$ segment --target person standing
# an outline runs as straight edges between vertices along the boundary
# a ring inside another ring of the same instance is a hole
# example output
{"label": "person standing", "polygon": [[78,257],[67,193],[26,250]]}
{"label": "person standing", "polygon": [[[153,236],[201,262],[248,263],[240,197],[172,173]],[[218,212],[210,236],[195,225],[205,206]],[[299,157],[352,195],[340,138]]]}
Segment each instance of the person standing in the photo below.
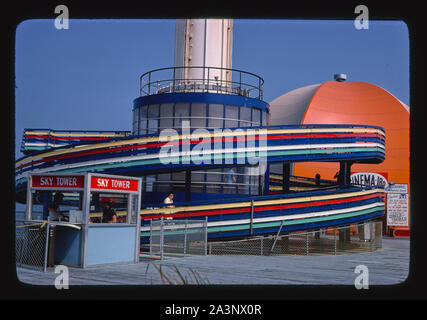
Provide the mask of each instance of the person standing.
{"label": "person standing", "polygon": [[[174,208],[173,202],[174,194],[172,192],[164,199],[164,203],[166,206],[166,208]],[[168,220],[169,220],[173,219],[170,217],[165,218]],[[171,214],[171,212],[167,212],[166,214]]]}
{"label": "person standing", "polygon": [[166,207],[169,208],[174,208],[175,206],[174,207],[173,202],[174,195],[173,193],[169,193],[169,194],[164,200],[164,204],[166,204]]}
{"label": "person standing", "polygon": [[106,201],[102,203],[103,205],[103,210],[102,223],[116,223],[117,221],[117,216],[115,210],[111,207],[111,203],[107,201]]}
{"label": "person standing", "polygon": [[54,196],[53,202],[48,208],[49,212],[49,216],[48,219],[52,221],[60,221],[65,218],[64,214],[59,210],[59,205],[62,204],[63,197],[63,193],[59,192],[56,192]]}

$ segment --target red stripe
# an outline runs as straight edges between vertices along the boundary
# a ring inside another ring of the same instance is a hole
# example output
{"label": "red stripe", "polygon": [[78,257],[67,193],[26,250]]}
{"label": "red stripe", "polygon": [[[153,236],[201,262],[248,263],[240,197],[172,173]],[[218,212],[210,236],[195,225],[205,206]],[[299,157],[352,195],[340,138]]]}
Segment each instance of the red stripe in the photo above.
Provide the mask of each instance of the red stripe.
{"label": "red stripe", "polygon": [[269,139],[284,139],[305,138],[312,138],[333,137],[338,137],[336,138],[343,137],[376,137],[382,139],[384,138],[382,137],[384,136],[373,133],[320,133],[311,133],[307,134],[281,134],[269,136]]}
{"label": "red stripe", "polygon": [[61,137],[49,136],[43,135],[45,136],[40,135],[34,136],[36,135],[26,135],[25,138],[26,139],[34,138],[39,139],[59,140],[103,140],[112,138],[115,136],[107,137]]}
{"label": "red stripe", "polygon": [[[31,163],[23,164],[15,169],[18,170],[27,166],[33,165],[38,163],[81,156],[91,155],[100,153],[121,151],[133,149],[160,147],[166,144],[172,145],[181,145],[184,143],[188,143],[188,141],[179,139],[178,141],[154,143],[150,143],[139,145],[111,148],[104,148],[95,150],[79,152],[69,153],[64,155],[54,156],[30,162]],[[268,135],[266,139],[282,139],[320,137],[354,137],[367,136],[378,137],[378,135],[366,133],[359,134],[349,133],[336,134],[332,133],[333,134],[290,134]],[[254,135],[254,136],[210,138],[206,141],[207,143],[232,141],[255,140],[259,140],[260,136]],[[191,139],[189,144],[194,144],[203,141],[203,139]]]}
{"label": "red stripe", "polygon": [[[266,211],[271,210],[288,209],[304,207],[308,207],[324,205],[358,201],[372,198],[377,197],[383,195],[380,193],[375,193],[375,194],[353,197],[340,199],[326,200],[317,201],[309,202],[305,202],[293,204],[287,204],[267,206],[258,207],[254,207],[254,212]],[[220,209],[203,211],[187,212],[171,214],[160,214],[146,215],[141,217],[142,220],[153,219],[164,217],[174,217],[172,218],[190,217],[225,214],[250,212],[250,206],[245,208],[225,209]]]}

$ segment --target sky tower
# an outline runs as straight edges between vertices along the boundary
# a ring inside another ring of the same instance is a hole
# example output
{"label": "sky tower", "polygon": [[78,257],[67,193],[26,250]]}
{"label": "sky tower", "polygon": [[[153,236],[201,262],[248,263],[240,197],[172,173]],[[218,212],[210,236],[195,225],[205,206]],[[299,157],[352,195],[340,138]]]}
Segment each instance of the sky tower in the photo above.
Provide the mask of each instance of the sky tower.
{"label": "sky tower", "polygon": [[[133,135],[157,133],[164,129],[182,130],[183,121],[188,121],[191,130],[198,129],[230,128],[263,126],[267,125],[268,104],[262,100],[263,84],[264,80],[257,75],[244,71],[232,69],[233,19],[182,19],[176,21],[174,59],[174,67],[158,69],[144,73],[140,78],[140,96],[134,100],[133,117]],[[265,176],[248,176],[248,167],[243,166],[233,167],[222,166],[205,170],[201,165],[200,170],[161,173],[144,177],[148,192],[153,192],[152,196],[159,200],[163,197],[165,192],[174,191],[178,200],[210,199],[219,193],[225,196],[248,195],[260,195],[264,193],[265,185]]]}
{"label": "sky tower", "polygon": [[[182,79],[206,79],[224,81],[229,84],[231,80],[232,58],[233,34],[233,19],[179,19],[176,21],[174,67],[188,67],[178,70],[176,77]],[[208,75],[204,73],[206,67],[216,67],[222,69],[215,69]],[[205,68],[191,68],[201,66]]]}

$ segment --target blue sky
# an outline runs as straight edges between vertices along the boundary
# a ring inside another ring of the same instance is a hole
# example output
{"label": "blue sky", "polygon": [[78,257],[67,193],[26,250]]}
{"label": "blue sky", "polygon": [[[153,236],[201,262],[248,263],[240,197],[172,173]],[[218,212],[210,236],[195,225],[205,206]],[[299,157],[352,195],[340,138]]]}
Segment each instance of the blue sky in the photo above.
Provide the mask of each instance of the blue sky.
{"label": "blue sky", "polygon": [[[15,81],[16,85],[15,126],[16,143],[15,152],[16,157],[22,156],[19,150],[24,128],[44,128],[78,130],[132,130],[132,102],[139,94],[139,77],[142,73],[157,68],[173,66],[175,26],[175,20],[70,20],[69,30],[56,30],[53,20],[27,20],[18,25],[16,32]],[[349,81],[363,81],[375,84],[389,91],[409,106],[409,36],[406,23],[398,21],[369,21],[369,30],[357,30],[352,21],[300,20],[234,20],[233,49],[233,68],[245,70],[259,75],[264,78],[264,100],[268,102],[285,93],[299,87],[331,80],[335,73],[346,73]]]}

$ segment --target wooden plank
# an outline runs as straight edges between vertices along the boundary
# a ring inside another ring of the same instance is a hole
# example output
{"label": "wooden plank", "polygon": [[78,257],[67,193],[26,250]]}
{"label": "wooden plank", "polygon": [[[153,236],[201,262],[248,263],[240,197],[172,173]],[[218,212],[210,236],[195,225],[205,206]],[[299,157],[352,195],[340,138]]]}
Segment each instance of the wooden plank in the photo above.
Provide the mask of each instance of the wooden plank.
{"label": "wooden plank", "polygon": [[[179,258],[167,259],[163,261],[144,261],[137,264],[115,264],[99,266],[93,266],[86,269],[69,267],[69,273],[70,277],[69,282],[70,287],[74,285],[149,285],[168,284],[163,282],[159,273],[153,265],[162,266],[162,271],[179,280],[175,267],[184,275],[189,275],[190,269],[195,271],[204,279],[208,279],[210,284],[273,284],[282,285],[300,284],[321,285],[325,284],[352,285],[357,274],[353,273],[356,266],[362,264],[369,268],[369,275],[370,285],[386,285],[402,283],[406,278],[409,271],[409,239],[388,239],[383,240],[383,248],[373,252],[356,253],[336,255],[294,256],[190,256]],[[52,267],[46,273],[25,269],[17,268],[18,279],[22,282],[37,285],[49,285],[53,286],[56,276]]]}

